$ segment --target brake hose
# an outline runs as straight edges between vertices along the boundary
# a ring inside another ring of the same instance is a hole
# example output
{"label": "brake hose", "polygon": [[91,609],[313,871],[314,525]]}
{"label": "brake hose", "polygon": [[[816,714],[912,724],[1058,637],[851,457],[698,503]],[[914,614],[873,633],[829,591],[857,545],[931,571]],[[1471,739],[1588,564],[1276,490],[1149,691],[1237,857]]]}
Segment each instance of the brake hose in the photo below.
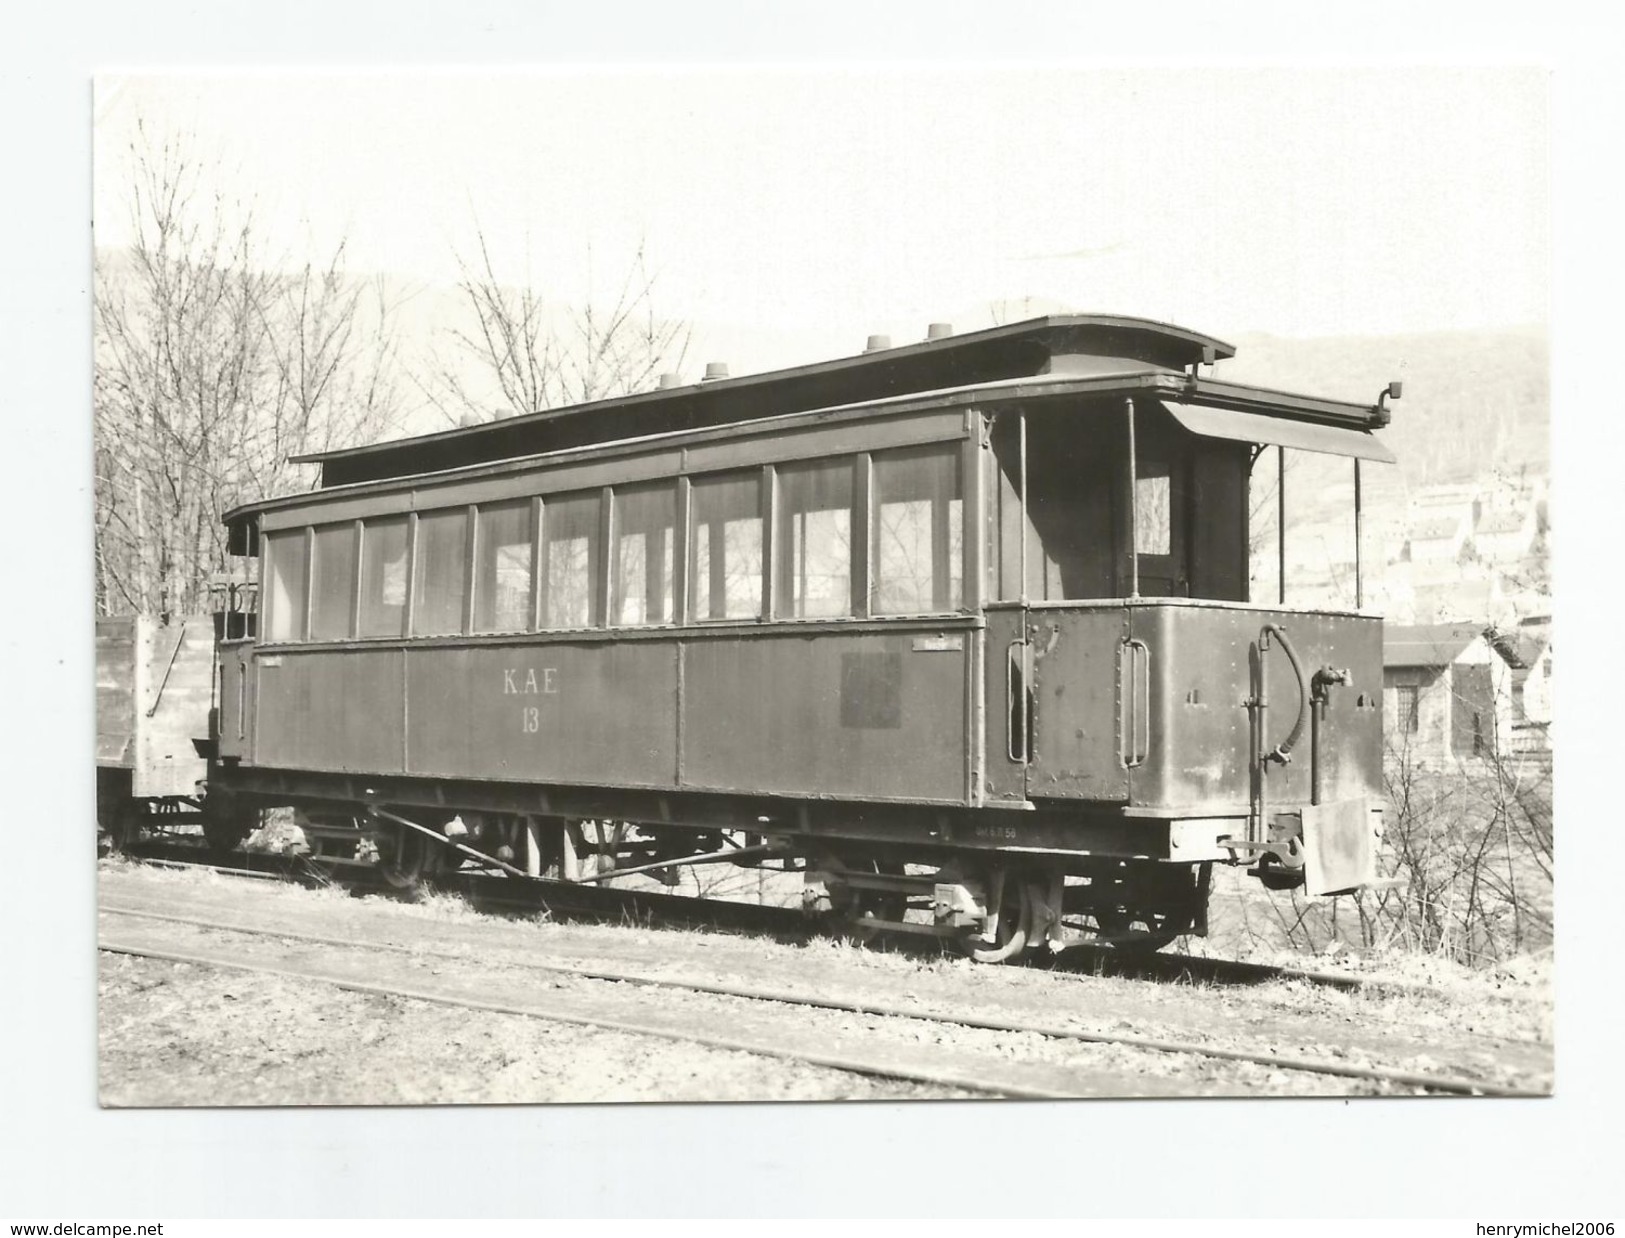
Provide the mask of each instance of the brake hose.
{"label": "brake hose", "polygon": [[1306,723],[1310,695],[1301,664],[1284,630],[1275,624],[1265,624],[1261,635],[1267,638],[1271,633],[1277,638],[1295,674],[1299,692],[1299,704],[1297,716],[1292,728],[1285,740],[1265,756],[1265,761],[1274,760],[1283,764],[1289,762],[1292,749],[1301,738]]}

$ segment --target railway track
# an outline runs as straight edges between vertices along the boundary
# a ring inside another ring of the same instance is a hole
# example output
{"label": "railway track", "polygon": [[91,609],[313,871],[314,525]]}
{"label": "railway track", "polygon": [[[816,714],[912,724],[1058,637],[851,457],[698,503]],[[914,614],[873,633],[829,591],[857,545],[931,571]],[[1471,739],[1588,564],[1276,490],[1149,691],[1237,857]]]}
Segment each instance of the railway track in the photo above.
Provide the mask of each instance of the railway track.
{"label": "railway track", "polygon": [[[501,875],[464,871],[436,878],[435,889],[461,894],[475,909],[500,914],[532,915],[542,913],[563,917],[707,927],[770,935],[781,940],[802,940],[821,931],[817,922],[795,908],[545,880],[520,881]],[[1415,994],[1432,993],[1425,985],[1348,973],[1277,966],[1166,951],[1130,952],[1078,942],[1056,956],[1037,954],[1013,964],[1068,977],[1105,976],[1242,987],[1289,980],[1341,991],[1363,990]],[[243,854],[245,866],[223,865],[199,859],[197,847],[171,843],[149,848],[129,858],[158,867],[203,870],[251,879],[278,879],[322,885],[338,883],[355,890],[395,897],[400,895],[365,869],[327,867],[317,858]],[[935,954],[940,947],[909,935],[881,933],[873,943],[904,952]]]}
{"label": "railway track", "polygon": [[[782,1008],[799,1008],[1033,1038],[1054,1045],[1109,1046],[1134,1052],[1239,1064],[1302,1074],[1334,1077],[1424,1094],[1445,1095],[1541,1096],[1476,1079],[1202,1043],[1078,1029],[1054,1023],[1027,1021],[820,994],[537,959],[504,957],[500,965],[606,986],[630,986]],[[1050,1071],[1051,1081],[1014,1078],[997,1063],[983,1073],[942,1067],[915,1056],[861,1047],[838,1052],[794,1048],[774,1036],[719,1036],[705,1019],[697,1026],[674,1026],[670,1019],[610,1017],[559,1009],[554,1003],[488,1001],[440,988],[393,985],[334,973],[331,961],[290,968],[214,951],[181,950],[116,936],[99,941],[101,951],[326,982],[344,989],[677,1040],[796,1061],[853,1073],[944,1087],[976,1094],[1033,1099],[1058,1099],[1093,1094],[1066,1086],[1066,1071]],[[238,921],[183,915],[104,903],[103,916],[346,952],[376,952],[470,964],[467,954],[379,941],[360,941]]]}

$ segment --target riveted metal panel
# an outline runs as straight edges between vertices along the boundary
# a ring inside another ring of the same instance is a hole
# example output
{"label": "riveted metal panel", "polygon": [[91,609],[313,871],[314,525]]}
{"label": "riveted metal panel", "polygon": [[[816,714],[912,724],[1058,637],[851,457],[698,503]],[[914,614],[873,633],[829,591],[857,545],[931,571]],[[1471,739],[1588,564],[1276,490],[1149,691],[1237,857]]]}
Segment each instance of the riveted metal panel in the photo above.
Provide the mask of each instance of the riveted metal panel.
{"label": "riveted metal panel", "polygon": [[682,784],[688,787],[845,798],[904,798],[960,803],[965,799],[967,753],[964,702],[967,649],[912,649],[915,631],[802,634],[766,629],[756,635],[694,641],[686,646]]}
{"label": "riveted metal panel", "polygon": [[555,642],[487,647],[426,647],[407,650],[407,773],[427,776],[644,787],[675,785],[676,763],[677,652],[675,639],[635,642]]}
{"label": "riveted metal panel", "polygon": [[[1322,665],[1349,669],[1352,683],[1331,690],[1322,739],[1322,798],[1325,802],[1381,797],[1381,621],[1377,617],[1220,607],[1147,604],[1131,606],[1132,633],[1150,652],[1151,742],[1147,761],[1133,772],[1132,803],[1145,807],[1176,807],[1184,811],[1231,811],[1249,802],[1249,724],[1246,703],[1252,692],[1249,659],[1264,624],[1275,623],[1286,631],[1308,678]],[[1287,737],[1298,711],[1298,681],[1278,641],[1264,655],[1268,686],[1265,747],[1272,748]],[[1311,738],[1308,720],[1289,763],[1269,765],[1267,793],[1271,809],[1310,801]]]}
{"label": "riveted metal panel", "polygon": [[1128,634],[1128,611],[1120,607],[1033,611],[1031,618],[1035,693],[1033,759],[1028,775],[1029,798],[1122,802],[1129,797],[1129,772],[1124,762],[1122,693],[1131,687],[1122,682],[1122,645]]}

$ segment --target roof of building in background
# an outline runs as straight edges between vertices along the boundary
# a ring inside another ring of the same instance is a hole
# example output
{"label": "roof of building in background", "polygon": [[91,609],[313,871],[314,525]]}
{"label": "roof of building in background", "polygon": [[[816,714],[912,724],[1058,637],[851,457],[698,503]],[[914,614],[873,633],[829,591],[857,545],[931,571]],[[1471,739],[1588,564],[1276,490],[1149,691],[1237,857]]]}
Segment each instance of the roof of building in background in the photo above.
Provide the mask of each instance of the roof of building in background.
{"label": "roof of building in background", "polygon": [[1462,530],[1463,522],[1461,515],[1452,517],[1438,517],[1416,522],[1410,529],[1411,541],[1450,540]]}
{"label": "roof of building in background", "polygon": [[1432,507],[1462,505],[1469,505],[1479,497],[1479,486],[1475,481],[1464,483],[1446,483],[1427,486],[1414,491],[1411,497],[1412,505],[1418,507]]}
{"label": "roof of building in background", "polygon": [[1498,578],[1481,576],[1436,583],[1418,583],[1414,592],[1417,616],[1431,623],[1477,624],[1482,627],[1488,620],[1507,618],[1508,603]]}
{"label": "roof of building in background", "polygon": [[1410,625],[1384,625],[1383,659],[1385,667],[1440,667],[1455,661],[1467,648],[1484,635],[1485,625],[1445,623]]}
{"label": "roof of building in background", "polygon": [[1478,534],[1499,534],[1516,533],[1531,527],[1533,512],[1528,508],[1513,508],[1488,514],[1481,519],[1475,529]]}

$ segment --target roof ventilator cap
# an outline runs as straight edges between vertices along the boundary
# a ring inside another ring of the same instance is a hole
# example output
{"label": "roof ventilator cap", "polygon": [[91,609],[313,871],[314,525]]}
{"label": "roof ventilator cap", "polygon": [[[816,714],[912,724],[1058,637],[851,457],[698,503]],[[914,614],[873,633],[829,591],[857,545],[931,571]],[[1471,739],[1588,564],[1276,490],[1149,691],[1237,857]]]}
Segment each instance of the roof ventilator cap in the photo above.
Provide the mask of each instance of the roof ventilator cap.
{"label": "roof ventilator cap", "polygon": [[727,362],[708,362],[702,381],[708,382],[727,379],[729,375]]}
{"label": "roof ventilator cap", "polygon": [[668,372],[660,374],[658,382],[658,386],[660,390],[667,390],[683,386],[680,374]]}
{"label": "roof ventilator cap", "polygon": [[889,335],[883,334],[870,334],[867,339],[865,354],[886,350],[891,347],[891,341]]}
{"label": "roof ventilator cap", "polygon": [[927,340],[931,341],[949,338],[953,335],[954,331],[952,324],[944,322],[933,322],[928,325]]}

